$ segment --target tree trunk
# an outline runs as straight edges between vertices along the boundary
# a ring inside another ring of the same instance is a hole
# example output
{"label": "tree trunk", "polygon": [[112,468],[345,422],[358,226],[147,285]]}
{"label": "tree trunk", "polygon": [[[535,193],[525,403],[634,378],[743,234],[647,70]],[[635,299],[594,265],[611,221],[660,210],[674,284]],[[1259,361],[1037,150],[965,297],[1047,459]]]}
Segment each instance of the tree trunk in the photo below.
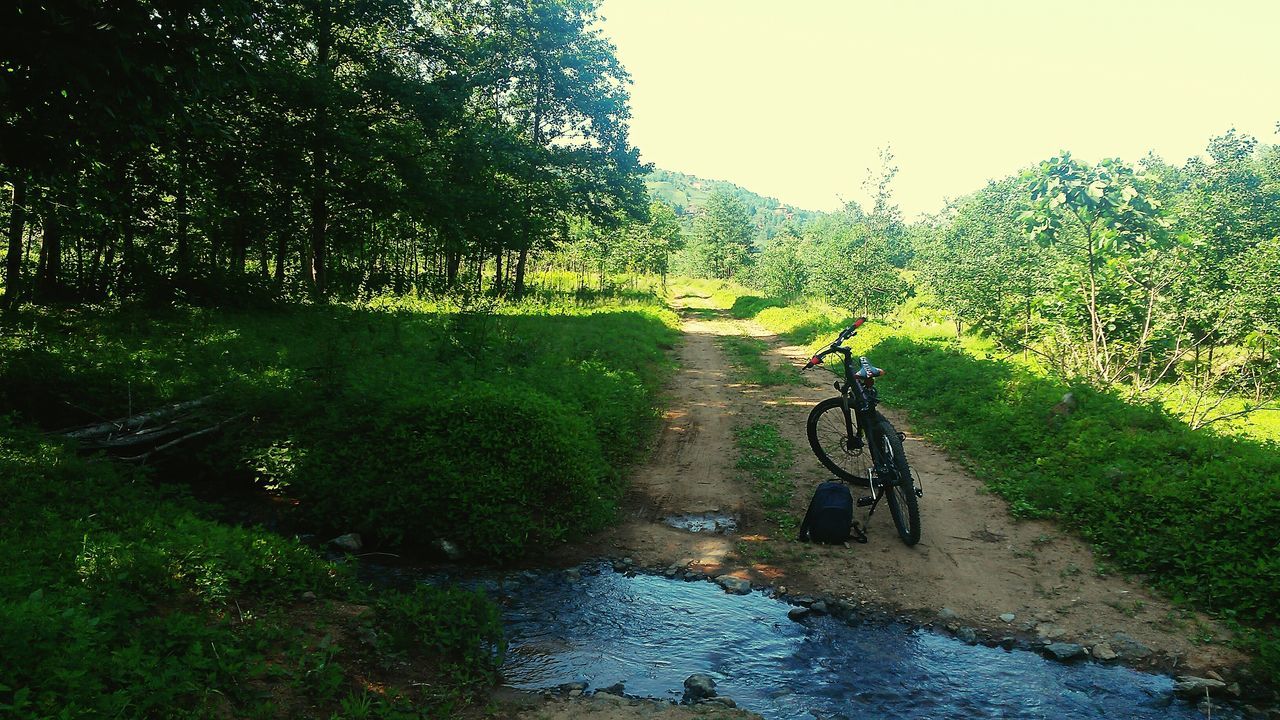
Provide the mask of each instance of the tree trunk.
{"label": "tree trunk", "polygon": [[25,176],[20,172],[15,175],[13,182],[13,193],[8,232],[8,249],[6,258],[5,281],[5,291],[0,300],[0,306],[8,308],[16,304],[20,289],[23,252],[23,234],[25,229],[27,197],[27,181]]}
{"label": "tree trunk", "polygon": [[515,273],[514,288],[514,298],[518,300],[522,299],[525,293],[525,280],[527,263],[529,252],[528,248],[522,247],[519,252]]}
{"label": "tree trunk", "polygon": [[327,127],[329,119],[328,93],[332,70],[330,66],[333,42],[333,33],[328,4],[324,3],[318,18],[319,34],[317,38],[316,73],[318,103],[312,140],[313,176],[310,204],[310,239],[309,278],[314,294],[319,296],[327,292],[327,227],[329,219],[327,201],[327,179],[329,171],[329,161],[326,144]]}
{"label": "tree trunk", "polygon": [[42,222],[43,234],[40,258],[40,267],[37,277],[37,294],[46,299],[52,299],[60,296],[60,287],[62,244],[63,230],[56,206],[53,202],[49,202]]}
{"label": "tree trunk", "polygon": [[184,280],[188,278],[190,273],[189,215],[188,204],[189,143],[184,141],[179,166],[178,185],[176,203],[177,220],[176,227],[176,273],[178,278]]}
{"label": "tree trunk", "polygon": [[445,270],[446,278],[446,287],[451,290],[455,286],[459,272],[461,260],[461,253],[455,250],[446,251],[446,266]]}
{"label": "tree trunk", "polygon": [[501,296],[503,291],[503,261],[504,251],[500,248],[495,254],[495,266],[493,290],[495,295]]}

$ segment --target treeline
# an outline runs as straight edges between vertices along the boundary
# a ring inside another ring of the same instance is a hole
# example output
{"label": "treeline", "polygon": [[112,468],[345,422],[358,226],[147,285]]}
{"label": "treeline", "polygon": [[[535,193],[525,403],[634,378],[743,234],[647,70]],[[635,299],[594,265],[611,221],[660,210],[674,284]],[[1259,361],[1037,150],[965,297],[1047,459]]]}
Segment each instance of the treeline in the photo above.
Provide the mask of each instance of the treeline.
{"label": "treeline", "polygon": [[686,230],[692,229],[693,221],[707,210],[711,196],[718,192],[736,197],[745,206],[755,233],[754,238],[755,245],[762,245],[789,226],[800,226],[822,214],[785,204],[775,198],[763,196],[730,182],[705,179],[683,173],[656,168],[646,175],[645,184],[653,198],[671,206],[681,220]]}
{"label": "treeline", "polygon": [[629,218],[645,219],[647,200],[637,151],[628,143],[628,76],[596,27],[596,0],[250,0],[175,2],[164,0],[19,2],[0,7],[0,180],[6,249],[3,302],[171,297],[225,301],[256,292],[269,296],[323,296],[480,288],[518,296],[524,293],[531,255],[569,237],[572,227],[610,228]]}
{"label": "treeline", "polygon": [[[1188,411],[1194,425],[1251,410],[1275,395],[1280,377],[1280,149],[1233,130],[1209,141],[1206,157],[1195,157],[1178,166],[1151,155],[1134,165],[1107,159],[1093,166],[1066,153],[982,189],[955,204],[945,215],[919,228],[913,261],[947,313],[993,338],[1000,346],[1025,353],[1056,373],[1139,394],[1172,380],[1196,390]],[[1244,407],[1222,405],[1229,396],[1248,399]]]}
{"label": "treeline", "polygon": [[785,301],[805,294],[825,298],[839,305],[862,312],[885,312],[897,306],[909,294],[909,285],[900,271],[910,263],[913,231],[892,199],[892,182],[897,172],[891,152],[883,151],[881,168],[870,174],[865,186],[873,200],[868,210],[853,202],[834,212],[783,225],[763,248],[753,247],[754,230],[746,204],[732,194],[717,189],[707,200],[705,212],[695,220],[689,239],[674,264],[680,272],[702,277],[738,280]]}
{"label": "treeline", "polygon": [[[887,312],[915,293],[921,308],[986,337],[1008,353],[1018,353],[1059,376],[1142,396],[1158,387],[1180,390],[1176,404],[1197,427],[1271,406],[1280,388],[1280,148],[1233,130],[1211,140],[1205,154],[1177,166],[1152,155],[1133,165],[1112,158],[1093,165],[1065,153],[998,181],[956,201],[937,216],[908,225],[891,199],[892,156],[868,185],[875,202],[869,211],[852,204],[775,238],[760,253],[752,253],[730,232],[715,232],[709,222],[689,240],[689,249],[715,248],[702,256],[729,255],[734,262],[694,261],[681,266],[706,277],[735,277],[775,297],[817,296],[856,312]],[[706,213],[737,218],[727,225],[745,231],[741,211],[715,212]]]}

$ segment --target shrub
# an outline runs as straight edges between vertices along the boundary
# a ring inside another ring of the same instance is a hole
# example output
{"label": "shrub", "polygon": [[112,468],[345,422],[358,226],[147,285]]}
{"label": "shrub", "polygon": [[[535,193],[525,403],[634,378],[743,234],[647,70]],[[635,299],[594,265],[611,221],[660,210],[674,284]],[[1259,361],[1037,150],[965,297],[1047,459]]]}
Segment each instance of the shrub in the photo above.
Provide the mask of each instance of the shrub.
{"label": "shrub", "polygon": [[389,543],[423,547],[441,536],[459,543],[471,552],[497,559],[515,558],[528,545],[546,545],[578,532],[596,529],[611,517],[619,489],[607,480],[609,474],[598,441],[586,419],[562,403],[517,383],[498,385],[472,382],[428,398],[407,398],[394,405],[345,406],[342,414],[333,413],[303,428],[295,442],[306,449],[297,462],[292,478],[282,479],[317,521],[347,520],[359,531]]}

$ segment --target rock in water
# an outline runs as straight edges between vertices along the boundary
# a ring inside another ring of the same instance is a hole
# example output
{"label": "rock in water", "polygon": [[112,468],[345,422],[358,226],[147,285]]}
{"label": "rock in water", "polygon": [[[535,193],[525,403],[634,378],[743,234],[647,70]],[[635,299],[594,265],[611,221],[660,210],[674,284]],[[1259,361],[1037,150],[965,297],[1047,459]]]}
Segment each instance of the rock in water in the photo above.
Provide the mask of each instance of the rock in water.
{"label": "rock in water", "polygon": [[618,696],[623,696],[625,693],[625,687],[623,682],[618,682],[614,684],[596,692],[601,693],[610,694]]}
{"label": "rock in water", "polygon": [[559,686],[559,689],[561,693],[569,697],[576,697],[582,695],[588,686],[587,682],[578,682],[564,683]]}
{"label": "rock in water", "polygon": [[687,704],[692,704],[704,699],[716,696],[716,683],[710,676],[696,672],[685,679],[684,684],[685,691],[681,702]]}
{"label": "rock in water", "polygon": [[1095,659],[1102,661],[1108,661],[1116,659],[1119,656],[1108,642],[1102,642],[1095,645],[1092,650],[1092,654]]}
{"label": "rock in water", "polygon": [[363,547],[360,535],[357,533],[347,533],[332,539],[327,543],[332,547],[343,552],[354,553],[359,552]]}
{"label": "rock in water", "polygon": [[744,595],[749,594],[751,590],[751,584],[746,580],[729,575],[722,575],[715,578],[715,582],[728,592],[733,594]]}
{"label": "rock in water", "polygon": [[788,611],[788,618],[793,621],[798,622],[808,616],[811,612],[808,608],[802,607],[794,607]]}
{"label": "rock in water", "polygon": [[1194,699],[1203,698],[1207,692],[1211,695],[1222,695],[1226,689],[1226,683],[1218,680],[1193,676],[1177,676],[1173,689],[1175,694],[1183,698]]}
{"label": "rock in water", "polygon": [[1061,661],[1071,660],[1085,655],[1085,650],[1081,645],[1073,643],[1052,643],[1045,647],[1045,651],[1054,658]]}
{"label": "rock in water", "polygon": [[963,642],[970,644],[976,643],[978,638],[975,629],[971,627],[960,627],[956,632],[956,637]]}

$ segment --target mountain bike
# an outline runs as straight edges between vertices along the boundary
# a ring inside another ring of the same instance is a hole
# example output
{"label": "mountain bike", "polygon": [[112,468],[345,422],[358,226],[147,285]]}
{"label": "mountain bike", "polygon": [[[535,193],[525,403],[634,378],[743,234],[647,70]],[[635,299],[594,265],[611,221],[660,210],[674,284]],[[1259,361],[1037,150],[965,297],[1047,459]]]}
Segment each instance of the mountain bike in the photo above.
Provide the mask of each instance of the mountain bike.
{"label": "mountain bike", "polygon": [[883,376],[885,371],[872,365],[865,356],[854,363],[851,349],[842,346],[844,342],[853,337],[866,318],[860,317],[831,343],[812,356],[801,370],[807,370],[822,363],[829,354],[840,354],[843,363],[844,379],[835,381],[834,387],[841,395],[821,401],[809,414],[807,430],[810,445],[821,463],[841,480],[851,484],[869,487],[871,495],[858,499],[858,507],[869,507],[868,520],[882,497],[886,499],[894,523],[903,542],[910,546],[918,542],[921,534],[918,501],[924,494],[909,466],[903,446],[904,437],[876,408],[878,401],[875,379]]}

